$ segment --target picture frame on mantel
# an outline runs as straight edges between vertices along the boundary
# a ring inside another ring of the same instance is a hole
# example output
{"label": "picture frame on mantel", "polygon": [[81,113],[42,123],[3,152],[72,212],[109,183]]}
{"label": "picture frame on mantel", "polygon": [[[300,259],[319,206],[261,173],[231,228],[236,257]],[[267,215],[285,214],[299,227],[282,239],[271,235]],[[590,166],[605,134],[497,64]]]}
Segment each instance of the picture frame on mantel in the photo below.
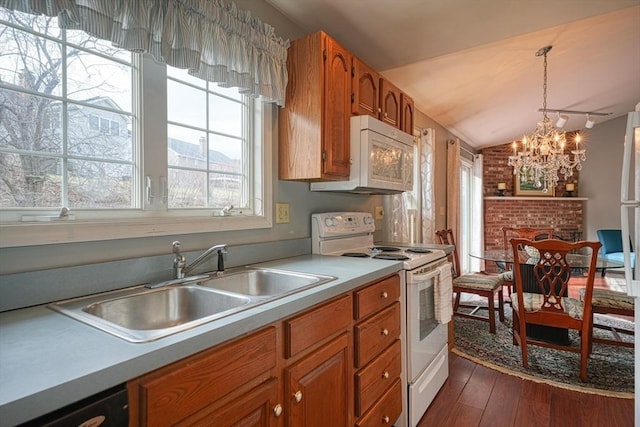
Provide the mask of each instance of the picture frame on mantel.
{"label": "picture frame on mantel", "polygon": [[547,192],[542,189],[535,188],[533,182],[521,182],[518,176],[514,176],[514,196],[520,196],[543,197],[555,197],[555,188],[553,187],[549,188]]}

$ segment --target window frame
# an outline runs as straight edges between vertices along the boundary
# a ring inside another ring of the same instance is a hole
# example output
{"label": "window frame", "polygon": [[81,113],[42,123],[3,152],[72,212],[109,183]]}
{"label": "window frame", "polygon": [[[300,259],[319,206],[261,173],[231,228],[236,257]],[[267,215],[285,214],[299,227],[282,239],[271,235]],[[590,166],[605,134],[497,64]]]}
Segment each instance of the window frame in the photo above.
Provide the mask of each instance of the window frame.
{"label": "window frame", "polygon": [[[167,126],[157,126],[159,121],[167,123],[166,67],[154,61],[150,55],[134,55],[133,66],[139,69],[138,78],[133,81],[133,94],[142,93],[142,99],[134,104],[134,116],[139,118],[133,128],[134,138],[142,142],[136,153],[136,162],[143,172],[136,171],[135,186],[140,198],[140,208],[105,210],[81,210],[77,212],[92,212],[87,219],[82,214],[59,217],[59,209],[0,209],[0,247],[11,247],[159,236],[266,228],[272,228],[272,151],[277,110],[273,104],[254,99],[254,153],[249,166],[254,172],[254,182],[250,187],[248,196],[254,200],[254,211],[247,213],[235,208],[230,216],[220,216],[211,209],[168,209],[165,198],[167,169]],[[15,217],[30,213],[34,215],[35,222],[18,222]],[[153,141],[164,141],[164,150],[150,148]],[[150,197],[146,197],[148,188]]]}

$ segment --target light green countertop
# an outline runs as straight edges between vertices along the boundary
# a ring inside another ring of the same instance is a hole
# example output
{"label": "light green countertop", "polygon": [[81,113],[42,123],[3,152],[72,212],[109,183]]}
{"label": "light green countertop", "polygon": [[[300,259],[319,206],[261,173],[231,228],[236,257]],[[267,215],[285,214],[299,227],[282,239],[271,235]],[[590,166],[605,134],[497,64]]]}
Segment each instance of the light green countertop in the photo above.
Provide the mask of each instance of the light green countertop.
{"label": "light green countertop", "polygon": [[32,419],[176,361],[310,307],[323,301],[400,270],[402,263],[393,261],[310,255],[305,255],[256,265],[301,272],[336,276],[337,280],[249,309],[189,330],[147,343],[131,343],[101,331],[50,309],[43,305],[0,313],[0,426],[11,426]]}

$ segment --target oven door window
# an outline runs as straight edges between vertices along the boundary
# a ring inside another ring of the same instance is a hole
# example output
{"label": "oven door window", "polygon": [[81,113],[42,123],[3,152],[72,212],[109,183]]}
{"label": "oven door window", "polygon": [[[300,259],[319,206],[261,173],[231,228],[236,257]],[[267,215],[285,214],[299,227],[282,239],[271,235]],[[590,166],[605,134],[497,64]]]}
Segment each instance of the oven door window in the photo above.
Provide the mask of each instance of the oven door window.
{"label": "oven door window", "polygon": [[429,286],[423,287],[421,285],[419,292],[419,338],[421,342],[423,340],[439,325],[435,318],[434,308],[435,308],[434,292],[433,279],[429,280]]}

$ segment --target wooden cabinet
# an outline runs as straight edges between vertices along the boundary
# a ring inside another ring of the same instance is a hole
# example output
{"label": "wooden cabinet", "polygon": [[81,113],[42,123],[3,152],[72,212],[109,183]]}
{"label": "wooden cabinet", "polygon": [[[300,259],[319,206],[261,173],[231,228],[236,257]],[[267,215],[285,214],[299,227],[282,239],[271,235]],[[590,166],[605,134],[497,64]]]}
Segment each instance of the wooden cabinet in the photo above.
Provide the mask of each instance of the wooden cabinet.
{"label": "wooden cabinet", "polygon": [[380,110],[379,106],[380,98],[380,93],[379,89],[380,83],[380,77],[378,73],[357,57],[353,57],[352,96],[351,111],[353,115],[369,115],[379,119]]}
{"label": "wooden cabinet", "polygon": [[380,115],[379,119],[385,123],[400,129],[401,119],[400,115],[401,111],[401,90],[385,79],[380,79]]}
{"label": "wooden cabinet", "polygon": [[287,60],[288,81],[286,93],[285,105],[279,112],[279,178],[283,180],[301,180],[312,181],[348,179],[350,172],[350,132],[349,121],[351,114],[351,77],[352,57],[350,53],[325,33],[321,31],[292,42],[289,48]]}
{"label": "wooden cabinet", "polygon": [[408,134],[413,135],[414,125],[414,104],[413,99],[406,94],[401,92],[401,124],[400,129]]}
{"label": "wooden cabinet", "polygon": [[354,292],[354,318],[357,322],[354,326],[354,367],[357,369],[354,376],[356,426],[370,426],[391,425],[400,415],[402,411],[401,370],[402,369],[400,333],[401,329],[400,302],[400,278],[395,275],[365,287]]}
{"label": "wooden cabinet", "polygon": [[346,427],[350,425],[351,416],[350,399],[350,358],[349,345],[350,337],[346,332],[295,364],[285,369],[285,406],[287,427]]}
{"label": "wooden cabinet", "polygon": [[391,423],[398,417],[402,408],[399,381],[401,369],[400,318],[400,277],[396,274],[353,291],[348,292],[290,317],[273,323],[255,332],[204,351],[151,372],[128,383],[130,406],[130,426],[208,426],[311,427],[367,425],[389,418]]}
{"label": "wooden cabinet", "polygon": [[[170,425],[210,425],[213,419],[231,420],[257,416],[266,426],[275,425],[275,418],[279,417],[276,399],[277,394],[269,393],[270,387],[277,387],[277,381],[273,376],[273,369],[276,365],[276,327],[269,327],[246,337],[202,352],[196,355],[159,369],[130,382],[128,386],[129,397],[131,404],[130,425],[152,427]],[[231,413],[228,408],[242,408],[243,413]],[[263,388],[256,388],[270,380],[266,395]]]}
{"label": "wooden cabinet", "polygon": [[348,294],[308,311],[284,322],[286,339],[285,357],[302,356],[289,363],[284,371],[285,385],[285,410],[287,427],[303,427],[346,426],[351,425],[352,415],[351,397],[353,388],[350,380],[351,374],[351,343],[350,330],[352,323],[352,296]]}

